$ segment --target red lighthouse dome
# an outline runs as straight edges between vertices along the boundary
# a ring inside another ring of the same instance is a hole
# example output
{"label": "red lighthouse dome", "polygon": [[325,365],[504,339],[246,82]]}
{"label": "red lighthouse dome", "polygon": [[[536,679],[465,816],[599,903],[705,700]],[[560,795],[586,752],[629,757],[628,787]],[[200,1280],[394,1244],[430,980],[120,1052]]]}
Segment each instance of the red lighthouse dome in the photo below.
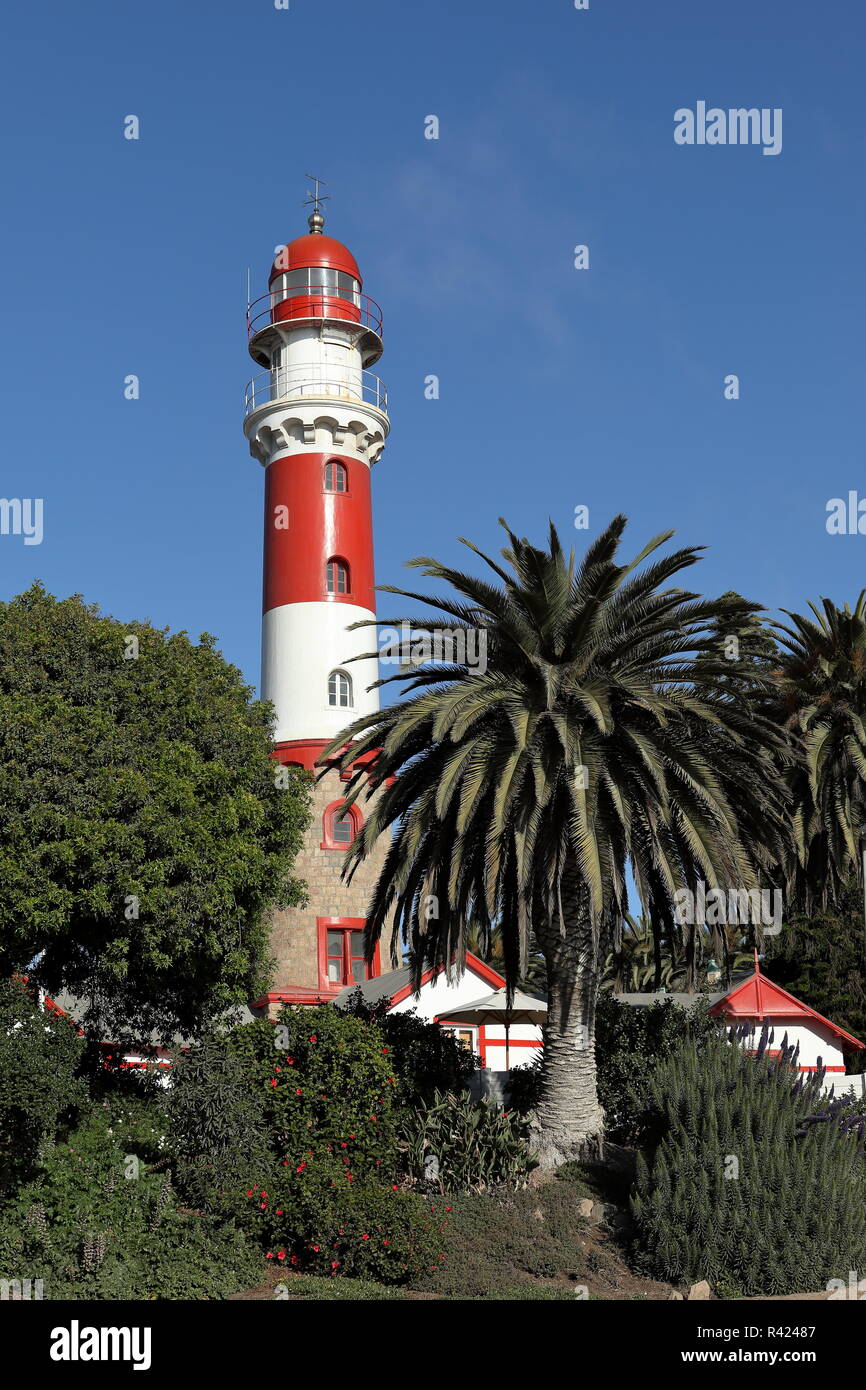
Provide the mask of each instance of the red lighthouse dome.
{"label": "red lighthouse dome", "polygon": [[328,268],[347,275],[361,285],[362,279],[356,260],[347,247],[334,238],[313,231],[298,237],[281,249],[277,255],[269,279],[269,283],[283,273],[309,268]]}

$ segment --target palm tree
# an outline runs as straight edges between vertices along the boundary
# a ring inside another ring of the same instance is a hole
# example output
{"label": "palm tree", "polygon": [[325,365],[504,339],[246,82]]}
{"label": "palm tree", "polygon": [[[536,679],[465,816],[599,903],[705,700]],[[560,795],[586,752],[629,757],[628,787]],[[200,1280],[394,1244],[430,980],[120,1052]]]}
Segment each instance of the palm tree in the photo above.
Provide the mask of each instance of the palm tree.
{"label": "palm tree", "polygon": [[[645,917],[636,920],[628,913],[623,926],[620,948],[607,956],[601,989],[617,992],[639,992],[664,990],[670,993],[686,991],[691,987],[686,956],[678,937],[660,942],[653,931],[651,922]],[[739,925],[714,926],[710,930],[696,923],[691,925],[696,940],[691,952],[691,958],[704,983],[711,956],[720,956],[719,974],[728,985],[732,972],[749,966],[753,953],[744,949],[743,928]]]}
{"label": "palm tree", "polygon": [[841,610],[829,599],[822,599],[823,613],[812,603],[808,604],[816,620],[784,610],[792,625],[778,624],[782,651],[776,675],[776,689],[766,712],[798,741],[802,757],[791,773],[795,853],[789,867],[789,898],[793,907],[807,912],[837,907],[843,900],[846,884],[859,877],[858,833],[866,828],[866,590],[862,591],[853,611],[847,603]]}
{"label": "palm tree", "polygon": [[[672,893],[701,877],[710,885],[754,885],[761,866],[778,856],[784,832],[784,787],[772,755],[785,744],[779,730],[755,714],[737,689],[753,677],[734,662],[712,660],[710,624],[721,618],[736,622],[758,607],[741,600],[704,600],[666,582],[699,559],[698,549],[685,548],[638,569],[672,534],[656,537],[628,565],[615,562],[626,519],[619,515],[589,548],[581,564],[564,552],[553,525],[544,551],[508,531],[501,564],[464,542],[490,568],[494,581],[463,573],[424,557],[409,563],[452,588],[453,596],[435,598],[395,588],[387,590],[436,609],[436,618],[398,619],[419,634],[484,632],[487,662],[412,665],[411,641],[405,645],[406,666],[389,679],[404,682],[401,700],[352,724],[322,753],[352,772],[347,799],[379,793],[343,867],[349,877],[383,833],[391,832],[390,846],[368,910],[367,952],[390,922],[395,960],[400,939],[413,943],[415,955],[444,968],[464,957],[469,923],[500,924],[504,972],[512,988],[525,968],[532,936],[546,962],[548,1011],[536,1148],[545,1167],[598,1147],[602,1133],[594,1048],[596,999],[604,963],[627,909],[625,869],[629,859],[641,899],[657,914],[669,909]],[[704,656],[698,692],[695,661]],[[752,840],[740,834],[741,814]]]}

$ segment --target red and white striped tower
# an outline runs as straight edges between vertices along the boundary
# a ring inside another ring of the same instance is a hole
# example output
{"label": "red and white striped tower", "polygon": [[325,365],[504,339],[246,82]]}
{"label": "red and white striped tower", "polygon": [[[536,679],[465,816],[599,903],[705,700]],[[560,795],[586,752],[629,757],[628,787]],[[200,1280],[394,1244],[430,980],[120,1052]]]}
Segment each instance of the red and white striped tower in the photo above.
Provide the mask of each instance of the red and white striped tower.
{"label": "red and white striped tower", "polygon": [[323,233],[324,218],[317,208],[309,218],[310,231],[279,250],[270,276],[269,293],[249,307],[249,352],[265,370],[247,386],[245,429],[252,453],[266,468],[262,666],[262,696],[276,705],[276,742],[307,765],[314,745],[319,750],[353,718],[378,708],[378,694],[367,689],[378,676],[376,661],[347,663],[350,658],[375,648],[374,630],[346,631],[351,622],[375,617],[370,471],[383,449],[389,429],[385,388],[368,369],[382,354],[382,320],[378,306],[361,292],[362,280],[355,258],[344,245]]}
{"label": "red and white striped tower", "polygon": [[[349,660],[376,648],[375,628],[348,630],[352,622],[375,617],[370,469],[382,453],[389,428],[385,388],[368,369],[382,354],[382,322],[379,307],[362,292],[362,278],[354,257],[342,243],[324,234],[318,187],[308,232],[278,250],[266,295],[248,306],[249,352],[263,371],[247,385],[244,428],[252,454],[265,468],[264,580],[261,696],[275,704],[277,758],[312,770],[323,748],[354,718],[379,709],[378,692],[369,688],[379,675],[377,659]],[[275,914],[272,936],[278,971],[279,998],[304,998],[342,986],[334,954],[344,935],[346,971],[358,978],[358,938],[378,864],[364,865],[348,887],[340,881],[342,855],[360,825],[361,808],[342,816],[340,776],[335,770],[314,792],[315,819],[295,870],[309,886],[310,907]]]}

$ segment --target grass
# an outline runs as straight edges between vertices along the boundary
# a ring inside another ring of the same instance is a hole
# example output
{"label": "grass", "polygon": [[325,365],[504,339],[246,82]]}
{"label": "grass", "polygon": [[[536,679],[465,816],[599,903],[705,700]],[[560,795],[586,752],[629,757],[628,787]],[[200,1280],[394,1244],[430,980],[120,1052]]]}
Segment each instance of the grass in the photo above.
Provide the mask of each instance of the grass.
{"label": "grass", "polygon": [[[297,1276],[286,1282],[290,1299],[306,1299],[318,1301],[405,1301],[413,1298],[412,1290],[381,1285],[366,1280]],[[469,1301],[574,1301],[574,1293],[567,1290],[520,1285],[502,1292],[468,1296]]]}

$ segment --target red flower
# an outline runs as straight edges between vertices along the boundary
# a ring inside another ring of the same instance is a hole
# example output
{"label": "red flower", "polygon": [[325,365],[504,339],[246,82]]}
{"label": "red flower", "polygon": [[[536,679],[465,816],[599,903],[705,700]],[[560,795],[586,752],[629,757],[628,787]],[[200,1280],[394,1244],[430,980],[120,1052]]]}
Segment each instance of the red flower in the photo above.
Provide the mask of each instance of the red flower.
{"label": "red flower", "polygon": [[383,1245],[388,1246],[389,1244],[389,1240],[387,1239],[383,1239]]}
{"label": "red flower", "polygon": [[283,1215],[284,1213],[282,1209],[277,1209],[276,1212],[277,1215]]}
{"label": "red flower", "polygon": [[305,1169],[307,1165],[305,1161],[302,1161],[296,1168],[296,1172],[299,1173]]}
{"label": "red flower", "polygon": [[331,1263],[331,1268],[335,1270],[339,1267],[339,1263],[338,1261],[334,1261],[332,1262]]}
{"label": "red flower", "polygon": [[314,1252],[319,1252],[320,1247],[317,1245],[312,1245],[311,1248]]}
{"label": "red flower", "polygon": [[267,1260],[273,1259],[273,1252],[268,1252],[266,1256]]}
{"label": "red flower", "polygon": [[278,1082],[276,1078],[275,1078],[271,1080],[270,1084],[272,1088],[275,1088],[278,1084]]}
{"label": "red flower", "polygon": [[288,1065],[294,1065],[294,1059],[290,1057],[287,1057],[287,1061]]}
{"label": "red flower", "polygon": [[302,1095],[302,1089],[300,1088],[296,1088],[296,1090],[295,1094],[299,1096]]}
{"label": "red flower", "polygon": [[246,1194],[249,1199],[253,1196],[253,1191],[248,1189]]}
{"label": "red flower", "polygon": [[290,1263],[294,1265],[298,1264],[298,1258],[295,1254],[291,1258]]}
{"label": "red flower", "polygon": [[366,1233],[362,1235],[362,1241],[367,1241],[370,1239],[369,1234]]}
{"label": "red flower", "polygon": [[317,1039],[316,1035],[310,1035],[309,1041],[312,1043],[316,1043]]}
{"label": "red flower", "polygon": [[281,1072],[281,1068],[279,1066],[275,1066],[275,1071],[279,1073]]}
{"label": "red flower", "polygon": [[260,1203],[260,1209],[265,1210],[267,1205],[265,1202],[261,1202],[263,1203]]}
{"label": "red flower", "polygon": [[278,1252],[277,1257],[280,1261],[284,1261],[286,1257],[286,1253],[284,1249]]}

